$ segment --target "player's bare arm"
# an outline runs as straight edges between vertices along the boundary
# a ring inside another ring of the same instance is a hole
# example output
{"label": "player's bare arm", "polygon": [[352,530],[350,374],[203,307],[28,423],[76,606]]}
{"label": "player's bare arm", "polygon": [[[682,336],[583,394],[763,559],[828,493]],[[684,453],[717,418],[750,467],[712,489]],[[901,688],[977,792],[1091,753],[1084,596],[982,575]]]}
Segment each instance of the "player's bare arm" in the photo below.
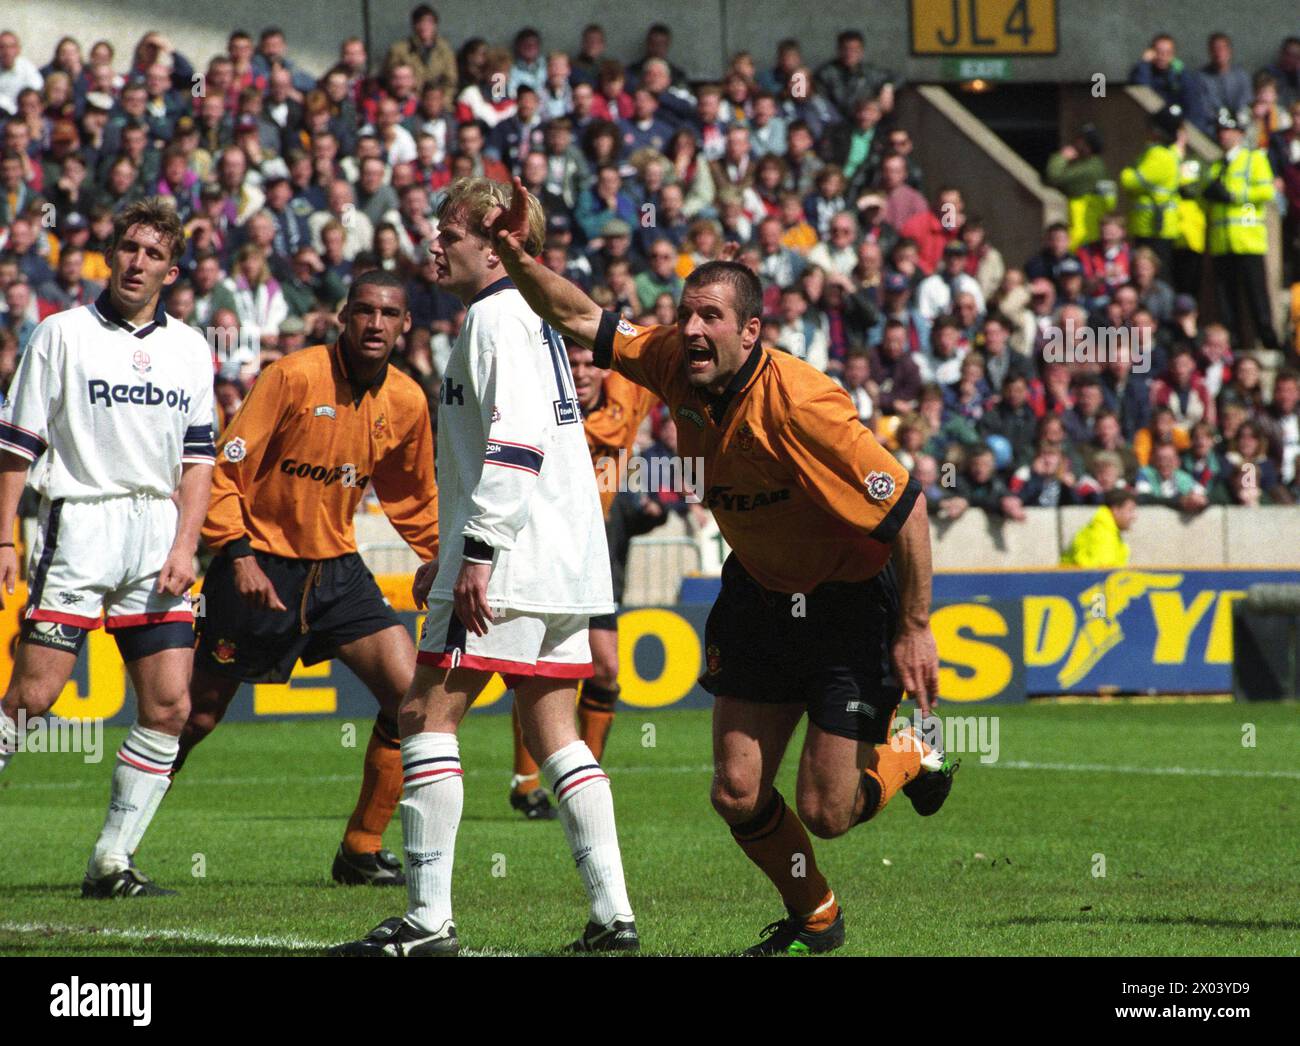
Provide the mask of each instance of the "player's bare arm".
{"label": "player's bare arm", "polygon": [[589,348],[594,344],[602,313],[602,309],[573,283],[548,269],[527,253],[524,246],[528,235],[528,192],[516,177],[513,181],[514,192],[509,209],[490,211],[483,220],[488,237],[507,272],[531,309],[567,338],[573,338]]}
{"label": "player's bare arm", "polygon": [[[25,485],[30,462],[20,456],[6,452],[0,452],[0,541],[11,541],[14,530],[18,503]],[[16,550],[10,543],[0,548],[0,607],[4,606],[4,594],[12,595],[19,574]]]}
{"label": "player's bare arm", "polygon": [[181,596],[193,586],[195,579],[193,564],[201,526],[206,515],[211,492],[213,465],[190,463],[184,465],[179,490],[179,513],[175,540],[159,575],[158,592]]}
{"label": "player's bare arm", "polygon": [[917,702],[923,714],[928,714],[937,703],[938,675],[937,647],[930,626],[932,575],[930,536],[925,498],[917,498],[908,517],[895,538],[893,556],[898,576],[900,596],[900,617],[898,631],[892,650],[895,668],[905,689]]}

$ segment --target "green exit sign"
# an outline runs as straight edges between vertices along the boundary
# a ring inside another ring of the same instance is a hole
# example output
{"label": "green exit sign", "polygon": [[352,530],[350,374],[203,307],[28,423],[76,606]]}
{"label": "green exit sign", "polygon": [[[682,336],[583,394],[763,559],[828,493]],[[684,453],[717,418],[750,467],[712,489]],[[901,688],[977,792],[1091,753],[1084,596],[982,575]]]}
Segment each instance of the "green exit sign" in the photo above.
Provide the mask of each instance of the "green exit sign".
{"label": "green exit sign", "polygon": [[985,80],[1008,80],[1011,75],[1010,59],[1004,58],[958,58],[951,57],[943,59],[941,65],[944,78],[965,81],[980,79]]}

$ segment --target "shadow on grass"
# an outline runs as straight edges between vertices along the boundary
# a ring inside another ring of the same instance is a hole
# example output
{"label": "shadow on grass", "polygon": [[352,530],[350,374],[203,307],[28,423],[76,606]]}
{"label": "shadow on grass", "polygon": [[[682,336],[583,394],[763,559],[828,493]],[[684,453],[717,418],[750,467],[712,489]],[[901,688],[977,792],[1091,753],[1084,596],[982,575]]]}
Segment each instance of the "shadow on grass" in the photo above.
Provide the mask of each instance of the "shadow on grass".
{"label": "shadow on grass", "polygon": [[1210,929],[1263,931],[1267,930],[1300,931],[1300,920],[1274,919],[1229,919],[1194,916],[1108,916],[1092,913],[1080,913],[1072,916],[1018,916],[995,922],[986,923],[985,927],[1049,925],[1053,923],[1075,925],[1093,922],[1116,924],[1156,926],[1187,926]]}
{"label": "shadow on grass", "polygon": [[[231,944],[209,945],[162,939],[140,938],[116,947],[111,942],[111,933],[102,937],[98,934],[35,933],[20,935],[0,932],[0,955],[9,956],[37,955],[58,956],[70,955],[83,956],[101,955],[114,957],[151,956],[181,957],[186,956],[302,957],[323,956],[323,949],[289,949],[279,946],[249,944],[245,946]],[[77,943],[69,942],[66,948],[61,947],[58,938],[75,938]],[[86,945],[87,939],[95,943]]]}

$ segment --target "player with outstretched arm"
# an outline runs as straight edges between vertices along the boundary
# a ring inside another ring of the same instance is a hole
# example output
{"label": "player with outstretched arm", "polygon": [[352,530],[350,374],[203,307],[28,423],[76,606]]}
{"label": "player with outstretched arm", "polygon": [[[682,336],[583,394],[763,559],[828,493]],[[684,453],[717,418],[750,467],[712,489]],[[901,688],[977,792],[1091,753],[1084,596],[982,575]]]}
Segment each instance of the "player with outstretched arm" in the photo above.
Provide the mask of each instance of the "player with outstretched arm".
{"label": "player with outstretched arm", "polygon": [[[510,187],[481,177],[455,181],[438,209],[439,233],[432,247],[439,286],[461,299],[468,312],[444,372],[437,439],[441,555],[435,568],[427,564],[417,574],[417,599],[427,592],[428,611],[419,645],[418,668],[398,717],[405,777],[401,810],[408,871],[409,912],[383,922],[364,938],[333,949],[337,955],[412,956],[453,955],[460,949],[450,900],[454,848],[463,805],[463,781],[457,733],[460,723],[496,671],[514,691],[525,745],[541,762],[541,772],[556,798],[561,823],[591,904],[588,922],[573,951],[632,951],[640,945],[624,881],[609,780],[574,728],[576,682],[593,674],[587,619],[614,609],[602,514],[573,383],[561,338],[532,311],[507,277],[485,233],[485,216],[510,202]],[[543,222],[541,207],[531,200],[520,216],[521,242],[540,250]]]}
{"label": "player with outstretched arm", "polygon": [[[117,754],[107,815],[87,868],[81,896],[99,899],[173,894],[155,884],[133,863],[136,850],[166,791],[190,701],[188,688],[194,639],[189,590],[195,579],[193,561],[211,487],[214,413],[211,353],[202,335],[164,313],[159,296],[177,277],[185,239],[172,204],[155,196],[124,207],[114,219],[109,285],[94,303],[55,314],[38,325],[13,380],[12,394],[0,414],[0,536],[12,535],[18,501],[29,475],[41,498],[28,593],[10,685],[0,708],[0,770],[15,749],[19,711],[29,717],[46,714],[68,681],[89,631],[104,623],[117,642],[137,698],[137,717]],[[0,586],[12,595],[18,567],[13,543],[0,543]]]}
{"label": "player with outstretched arm", "polygon": [[[700,685],[715,695],[713,804],[740,847],[775,885],[788,916],[768,926],[749,954],[794,954],[834,950],[844,942],[844,914],[816,862],[805,826],[820,838],[834,838],[877,815],[901,788],[921,816],[936,813],[950,791],[955,768],[911,730],[890,740],[890,725],[905,688],[926,715],[936,700],[938,660],[930,624],[931,564],[928,522],[919,486],[861,423],[846,392],[823,373],[789,355],[761,347],[761,287],[750,269],[728,261],[703,264],[686,279],[675,324],[642,328],[603,310],[570,282],[544,268],[525,246],[526,193],[516,180],[512,206],[487,218],[496,253],[530,307],[564,335],[592,347],[596,365],[611,368],[660,396],[678,424],[679,454],[703,457],[705,499],[733,553],[724,564],[722,590],[706,624],[706,667]],[[773,784],[792,733],[806,712],[810,720],[798,770],[796,816]]]}

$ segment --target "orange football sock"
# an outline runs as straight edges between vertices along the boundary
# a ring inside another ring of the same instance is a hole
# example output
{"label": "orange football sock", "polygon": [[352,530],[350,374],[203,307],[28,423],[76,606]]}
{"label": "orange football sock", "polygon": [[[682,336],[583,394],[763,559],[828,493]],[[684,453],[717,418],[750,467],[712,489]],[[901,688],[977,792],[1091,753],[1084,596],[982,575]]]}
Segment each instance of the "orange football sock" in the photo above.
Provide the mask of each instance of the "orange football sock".
{"label": "orange football sock", "polygon": [[753,820],[732,828],[733,837],[744,852],[772,882],[790,912],[805,919],[810,929],[823,929],[833,921],[838,913],[838,905],[825,878],[817,867],[812,845],[805,828],[780,794],[773,788],[772,798]]}
{"label": "orange football sock", "polygon": [[523,742],[517,704],[512,710],[513,735],[514,739],[514,770],[513,791],[519,795],[525,795],[539,787],[539,768]]}
{"label": "orange football sock", "polygon": [[875,788],[864,788],[869,802],[878,795],[878,801],[873,810],[864,809],[860,819],[866,820],[878,813],[902,787],[920,775],[922,757],[930,749],[910,729],[899,732],[890,742],[876,745],[870,762],[863,773],[874,782]]}
{"label": "orange football sock", "polygon": [[617,687],[613,690],[598,686],[587,680],[583,685],[579,700],[578,716],[580,737],[588,746],[598,763],[602,757],[615,714],[615,703],[618,692]]}
{"label": "orange football sock", "polygon": [[401,798],[403,776],[400,743],[395,730],[388,729],[377,720],[375,724],[366,750],[361,791],[355,808],[349,820],[343,840],[344,849],[353,854],[375,853],[382,848],[382,834],[392,819]]}

